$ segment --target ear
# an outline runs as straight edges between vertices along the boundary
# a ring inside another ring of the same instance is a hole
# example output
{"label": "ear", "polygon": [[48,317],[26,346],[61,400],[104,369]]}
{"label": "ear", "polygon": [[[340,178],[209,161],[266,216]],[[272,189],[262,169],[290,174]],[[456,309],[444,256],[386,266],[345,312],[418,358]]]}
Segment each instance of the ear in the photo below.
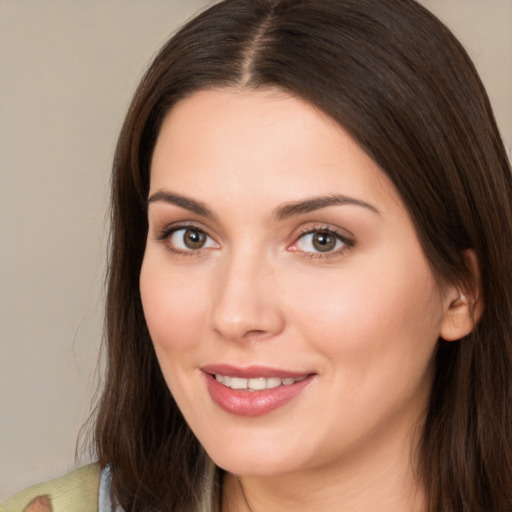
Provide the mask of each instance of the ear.
{"label": "ear", "polygon": [[468,250],[464,252],[465,262],[471,274],[469,282],[463,287],[452,285],[445,290],[445,307],[440,332],[440,337],[446,341],[454,341],[462,338],[472,332],[479,320],[484,310],[484,305],[481,293],[481,283],[476,256],[473,250]]}

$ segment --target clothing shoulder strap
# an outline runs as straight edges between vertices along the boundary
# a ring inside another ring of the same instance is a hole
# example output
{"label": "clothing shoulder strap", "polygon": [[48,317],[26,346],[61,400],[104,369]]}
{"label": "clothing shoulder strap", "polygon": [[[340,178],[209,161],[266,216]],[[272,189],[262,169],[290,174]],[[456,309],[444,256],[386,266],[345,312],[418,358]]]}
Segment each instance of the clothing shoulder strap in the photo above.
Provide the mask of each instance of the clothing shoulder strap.
{"label": "clothing shoulder strap", "polygon": [[31,486],[10,498],[0,505],[0,512],[98,512],[98,496],[100,476],[100,468],[98,464],[90,464],[69,473],[63,477]]}

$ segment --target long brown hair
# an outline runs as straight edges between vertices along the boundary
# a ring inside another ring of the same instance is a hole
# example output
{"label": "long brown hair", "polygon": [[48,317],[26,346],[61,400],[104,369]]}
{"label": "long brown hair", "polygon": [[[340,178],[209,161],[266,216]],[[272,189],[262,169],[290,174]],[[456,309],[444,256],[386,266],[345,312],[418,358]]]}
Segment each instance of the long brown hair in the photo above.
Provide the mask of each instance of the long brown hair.
{"label": "long brown hair", "polygon": [[127,115],[116,150],[112,186],[112,227],[107,308],[107,360],[106,383],[97,418],[96,443],[101,465],[111,464],[115,498],[128,511],[219,511],[221,471],[212,464],[184,420],[163,380],[145,322],[139,292],[139,276],[147,231],[147,200],[151,156],[163,119],[176,102],[198,90],[212,87],[281,88],[307,99],[342,125],[392,180],[407,207],[434,272],[443,281],[468,284],[471,275],[465,251],[470,248],[477,257],[485,310],[473,333],[456,342],[438,344],[433,388],[419,450],[419,471],[429,502],[429,512],[512,511],[512,183],[510,167],[486,94],[469,57],[449,30],[414,0],[226,0],[215,5],[185,25],[160,51],[140,84]]}

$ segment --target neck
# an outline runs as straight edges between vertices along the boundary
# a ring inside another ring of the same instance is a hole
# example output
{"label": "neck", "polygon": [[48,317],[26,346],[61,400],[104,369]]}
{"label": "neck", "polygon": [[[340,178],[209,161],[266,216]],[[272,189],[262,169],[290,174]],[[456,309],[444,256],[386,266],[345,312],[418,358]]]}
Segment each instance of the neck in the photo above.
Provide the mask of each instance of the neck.
{"label": "neck", "polygon": [[365,447],[364,453],[357,449],[340,463],[331,466],[313,467],[303,471],[280,475],[244,476],[226,474],[223,486],[222,512],[282,512],[286,511],[303,512],[314,510],[318,512],[422,512],[426,511],[424,490],[417,477],[416,462],[412,456],[417,450],[416,436],[411,434],[407,436],[395,436],[395,444],[390,446],[389,439],[379,447]]}

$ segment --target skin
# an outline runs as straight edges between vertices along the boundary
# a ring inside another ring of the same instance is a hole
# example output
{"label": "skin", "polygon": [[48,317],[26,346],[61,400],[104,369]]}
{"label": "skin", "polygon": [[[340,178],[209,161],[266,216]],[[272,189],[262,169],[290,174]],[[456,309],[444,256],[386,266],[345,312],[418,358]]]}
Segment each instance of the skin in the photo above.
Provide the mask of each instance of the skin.
{"label": "skin", "polygon": [[[152,160],[148,215],[149,231],[139,284],[147,323],[165,379],[187,422],[214,462],[228,472],[224,484],[223,510],[230,511],[423,511],[425,498],[416,477],[414,450],[423,421],[431,385],[433,356],[439,336],[454,340],[470,328],[465,307],[456,286],[438,286],[400,196],[382,171],[333,120],[302,100],[278,90],[215,89],[195,93],[174,107],[163,123]],[[225,362],[238,367],[260,365],[315,375],[301,393],[285,405],[263,416],[249,417],[229,413],[212,401],[201,367]],[[281,218],[275,215],[276,209],[305,199],[340,194],[366,204],[333,205]],[[319,252],[308,232],[328,229],[341,237],[330,251]],[[163,199],[170,192],[206,205],[213,216],[207,216]],[[183,242],[184,224],[207,235],[202,248],[190,248]]]}

